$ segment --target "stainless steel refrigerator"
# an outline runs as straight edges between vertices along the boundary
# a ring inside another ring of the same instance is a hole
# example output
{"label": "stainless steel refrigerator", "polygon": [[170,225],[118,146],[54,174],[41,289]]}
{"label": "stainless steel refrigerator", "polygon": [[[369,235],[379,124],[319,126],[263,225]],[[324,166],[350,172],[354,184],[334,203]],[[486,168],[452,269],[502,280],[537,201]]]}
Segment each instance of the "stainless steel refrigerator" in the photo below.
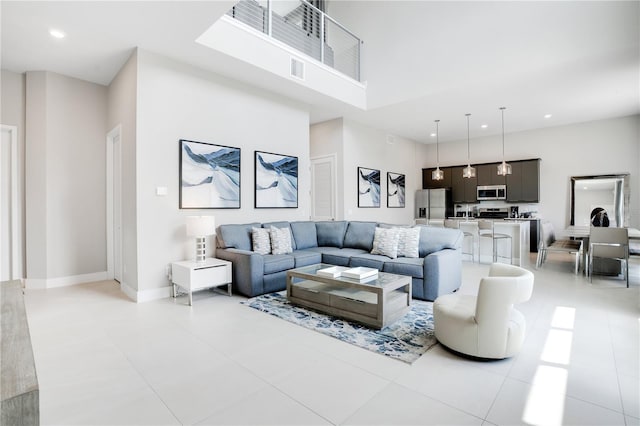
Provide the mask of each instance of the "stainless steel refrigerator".
{"label": "stainless steel refrigerator", "polygon": [[447,188],[443,188],[441,189],[428,189],[418,190],[416,193],[416,211],[415,218],[432,219],[443,219],[453,216],[453,206],[451,189]]}

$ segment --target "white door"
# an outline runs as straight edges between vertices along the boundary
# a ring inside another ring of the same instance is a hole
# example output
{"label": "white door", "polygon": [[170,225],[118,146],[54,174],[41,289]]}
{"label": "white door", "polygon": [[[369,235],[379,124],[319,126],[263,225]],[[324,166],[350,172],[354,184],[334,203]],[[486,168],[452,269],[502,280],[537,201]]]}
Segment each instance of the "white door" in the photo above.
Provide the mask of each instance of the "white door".
{"label": "white door", "polygon": [[318,221],[335,220],[336,216],[337,202],[336,155],[328,155],[330,156],[317,157],[311,159],[311,220]]}
{"label": "white door", "polygon": [[122,174],[121,163],[121,127],[117,125],[107,136],[107,247],[107,259],[109,274],[118,282],[122,282],[122,231],[121,196],[121,179]]}
{"label": "white door", "polygon": [[17,224],[18,214],[17,179],[17,127],[1,125],[0,154],[0,281],[20,278],[18,244],[19,233]]}

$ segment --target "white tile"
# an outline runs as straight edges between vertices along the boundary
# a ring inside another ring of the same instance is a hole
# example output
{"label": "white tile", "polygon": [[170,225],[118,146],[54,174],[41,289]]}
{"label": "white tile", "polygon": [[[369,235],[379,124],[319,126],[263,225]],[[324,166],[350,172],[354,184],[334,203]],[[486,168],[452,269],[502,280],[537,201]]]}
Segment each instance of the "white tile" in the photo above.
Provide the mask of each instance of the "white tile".
{"label": "white tile", "polygon": [[292,398],[333,423],[341,423],[379,392],[390,382],[368,372],[354,367],[344,362],[337,360],[329,359],[315,363],[306,371],[273,383],[273,385]]}
{"label": "white tile", "polygon": [[625,416],[625,420],[626,426],[640,426],[640,418],[633,417],[629,416]]}
{"label": "white tile", "polygon": [[[245,369],[231,362],[214,365],[210,365],[208,369],[202,369],[198,372],[188,371],[181,375],[173,375],[168,379],[156,376],[153,383],[154,390],[179,420],[186,425],[196,423],[258,391],[269,385]],[[180,364],[166,367],[180,369]]]}
{"label": "white tile", "polygon": [[640,418],[640,379],[622,374],[618,376],[624,414],[633,417]]}
{"label": "white tile", "polygon": [[499,393],[486,420],[498,425],[558,425],[562,424],[583,425],[624,425],[623,414],[567,396],[561,391],[562,387],[561,383],[549,383],[545,385],[532,385],[512,379],[507,379]]}
{"label": "white tile", "polygon": [[332,424],[317,414],[292,399],[276,389],[269,387],[252,394],[234,404],[223,409],[199,423],[199,425],[327,425]]}
{"label": "white tile", "polygon": [[482,419],[475,417],[416,392],[395,384],[390,384],[342,424],[347,425],[482,425]]}
{"label": "white tile", "polygon": [[503,375],[496,374],[478,367],[463,359],[452,359],[443,357],[437,352],[430,351],[413,364],[412,368],[398,377],[395,382],[437,400],[481,418],[485,418],[488,411],[505,378]]}

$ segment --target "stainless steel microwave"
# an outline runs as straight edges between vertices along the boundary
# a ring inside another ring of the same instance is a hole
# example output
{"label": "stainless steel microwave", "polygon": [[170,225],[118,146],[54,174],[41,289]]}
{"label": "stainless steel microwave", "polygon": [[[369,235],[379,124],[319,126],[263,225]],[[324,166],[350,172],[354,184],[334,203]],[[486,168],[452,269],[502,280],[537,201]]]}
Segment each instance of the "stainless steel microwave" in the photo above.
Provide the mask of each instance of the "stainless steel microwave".
{"label": "stainless steel microwave", "polygon": [[506,185],[490,185],[488,186],[477,186],[477,201],[488,200],[506,200]]}

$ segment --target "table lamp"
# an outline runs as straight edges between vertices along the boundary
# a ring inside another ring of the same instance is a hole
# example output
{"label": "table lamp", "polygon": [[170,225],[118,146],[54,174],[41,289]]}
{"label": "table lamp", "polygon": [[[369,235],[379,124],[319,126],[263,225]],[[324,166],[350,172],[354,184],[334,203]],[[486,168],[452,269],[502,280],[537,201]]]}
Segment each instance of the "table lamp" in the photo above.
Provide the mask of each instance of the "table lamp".
{"label": "table lamp", "polygon": [[196,262],[205,262],[206,244],[206,236],[213,235],[215,234],[215,218],[212,216],[186,216],[186,230],[187,236],[196,237]]}

